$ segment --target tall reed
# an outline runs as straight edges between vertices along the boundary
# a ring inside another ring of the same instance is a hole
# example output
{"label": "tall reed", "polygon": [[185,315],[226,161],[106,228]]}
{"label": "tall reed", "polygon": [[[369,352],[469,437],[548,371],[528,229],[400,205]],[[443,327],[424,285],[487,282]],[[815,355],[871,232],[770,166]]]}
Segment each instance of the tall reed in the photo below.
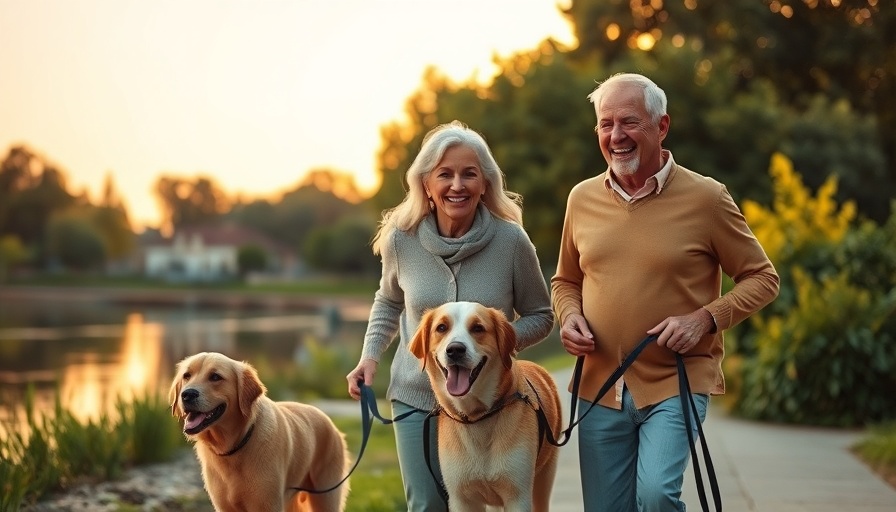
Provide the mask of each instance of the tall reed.
{"label": "tall reed", "polygon": [[131,401],[118,400],[114,415],[103,414],[98,419],[78,420],[72,412],[62,407],[58,395],[52,416],[36,417],[34,409],[34,389],[30,386],[25,395],[24,422],[14,416],[12,425],[0,432],[0,512],[16,511],[26,504],[36,502],[46,495],[78,483],[113,479],[121,475],[126,468],[134,465],[171,460],[187,444],[178,428],[177,422],[172,421],[169,408],[159,393],[148,393]]}

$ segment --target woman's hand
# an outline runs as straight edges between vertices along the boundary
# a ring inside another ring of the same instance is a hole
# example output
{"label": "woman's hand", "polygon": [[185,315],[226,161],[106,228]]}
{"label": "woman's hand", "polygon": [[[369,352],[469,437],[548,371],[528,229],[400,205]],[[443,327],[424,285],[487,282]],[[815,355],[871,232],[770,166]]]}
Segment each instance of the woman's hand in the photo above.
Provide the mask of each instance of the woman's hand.
{"label": "woman's hand", "polygon": [[359,381],[363,381],[364,385],[368,387],[372,385],[377,370],[378,362],[368,358],[360,361],[354,370],[347,375],[348,387],[348,391],[351,397],[358,401],[361,397]]}

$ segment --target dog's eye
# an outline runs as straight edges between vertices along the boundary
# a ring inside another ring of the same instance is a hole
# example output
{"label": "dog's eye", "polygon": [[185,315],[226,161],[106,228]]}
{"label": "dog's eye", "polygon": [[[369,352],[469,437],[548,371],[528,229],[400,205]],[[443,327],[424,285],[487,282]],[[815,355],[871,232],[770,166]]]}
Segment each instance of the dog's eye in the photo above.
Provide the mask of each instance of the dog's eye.
{"label": "dog's eye", "polygon": [[209,378],[210,381],[218,381],[223,380],[223,377],[219,374],[215,372],[210,375]]}
{"label": "dog's eye", "polygon": [[185,372],[183,375],[183,380],[187,380],[191,378],[191,374],[189,372]]}
{"label": "dog's eye", "polygon": [[442,333],[448,330],[448,326],[444,323],[440,323],[435,327],[435,331],[441,333]]}
{"label": "dog's eye", "polygon": [[476,323],[477,324],[473,324],[470,328],[470,331],[476,333],[480,333],[485,332],[485,328],[482,324]]}

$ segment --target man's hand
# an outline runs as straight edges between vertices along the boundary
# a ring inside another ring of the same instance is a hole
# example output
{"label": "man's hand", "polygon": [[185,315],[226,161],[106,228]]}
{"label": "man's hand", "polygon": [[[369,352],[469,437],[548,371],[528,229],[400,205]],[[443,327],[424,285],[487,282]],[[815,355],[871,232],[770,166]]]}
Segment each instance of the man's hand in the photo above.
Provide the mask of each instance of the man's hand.
{"label": "man's hand", "polygon": [[650,335],[658,334],[657,344],[668,348],[679,353],[684,354],[693,348],[703,336],[712,331],[715,324],[710,312],[702,307],[687,315],[667,318],[651,329],[646,332]]}
{"label": "man's hand", "polygon": [[574,314],[569,316],[561,327],[560,332],[561,341],[566,351],[573,356],[582,356],[593,351],[595,347],[594,342],[593,335],[590,330],[585,319],[582,315]]}

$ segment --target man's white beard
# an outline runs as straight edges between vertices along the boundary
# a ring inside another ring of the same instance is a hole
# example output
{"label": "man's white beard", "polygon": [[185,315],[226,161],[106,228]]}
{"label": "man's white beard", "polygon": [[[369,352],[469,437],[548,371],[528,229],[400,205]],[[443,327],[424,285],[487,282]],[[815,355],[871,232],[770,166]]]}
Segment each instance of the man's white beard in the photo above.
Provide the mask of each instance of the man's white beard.
{"label": "man's white beard", "polygon": [[633,159],[628,159],[622,162],[618,162],[614,160],[612,168],[615,173],[620,176],[626,176],[635,174],[637,172],[640,165],[640,156],[638,155]]}

